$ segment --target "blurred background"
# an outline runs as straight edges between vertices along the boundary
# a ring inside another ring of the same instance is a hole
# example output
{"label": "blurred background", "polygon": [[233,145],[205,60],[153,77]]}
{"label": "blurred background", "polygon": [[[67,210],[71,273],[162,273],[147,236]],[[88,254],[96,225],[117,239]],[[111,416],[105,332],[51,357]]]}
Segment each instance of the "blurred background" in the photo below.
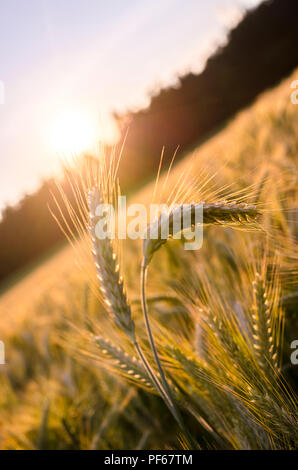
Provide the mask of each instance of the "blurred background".
{"label": "blurred background", "polygon": [[46,208],[53,177],[62,174],[62,162],[70,161],[74,155],[94,151],[99,140],[113,146],[127,134],[120,176],[124,188],[140,186],[156,171],[162,148],[165,147],[165,160],[169,160],[179,145],[178,158],[221,126],[238,111],[254,100],[258,94],[277,83],[298,65],[297,1],[289,0],[213,0],[208,2],[191,0],[186,3],[178,0],[114,2],[82,1],[14,0],[0,4],[0,42],[2,103],[0,107],[0,211],[0,280],[3,280],[62,240],[60,233]]}

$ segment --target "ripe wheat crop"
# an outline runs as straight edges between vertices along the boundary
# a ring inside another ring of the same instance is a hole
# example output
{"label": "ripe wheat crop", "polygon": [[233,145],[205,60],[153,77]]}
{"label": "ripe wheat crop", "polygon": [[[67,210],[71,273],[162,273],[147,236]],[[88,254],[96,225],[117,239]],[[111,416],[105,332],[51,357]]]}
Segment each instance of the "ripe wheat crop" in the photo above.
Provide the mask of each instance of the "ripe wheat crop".
{"label": "ripe wheat crop", "polygon": [[[51,274],[57,281],[49,292],[43,293],[30,310],[6,325],[1,314],[1,333],[9,355],[9,362],[0,378],[0,440],[1,448],[24,449],[296,449],[298,442],[295,367],[290,360],[290,345],[297,332],[297,190],[295,159],[297,152],[297,120],[294,108],[288,103],[288,80],[239,116],[222,131],[199,148],[197,152],[163,172],[162,165],[155,183],[131,196],[131,201],[148,205],[152,202],[166,203],[170,210],[147,226],[158,236],[141,240],[98,239],[95,228],[99,218],[95,209],[100,202],[114,204],[121,192],[117,176],[119,160],[116,148],[108,159],[89,160],[86,168],[79,164],[67,171],[76,203],[76,208],[58,191],[50,208],[73,247],[70,257],[78,260],[79,268],[59,276],[59,264],[65,263],[63,257],[51,265]],[[195,213],[198,204],[203,208],[203,246],[197,251],[184,250],[183,228],[180,238],[176,237],[173,220],[183,204],[188,204],[190,229],[196,224]],[[168,238],[160,237],[165,222],[169,227]],[[25,289],[12,305],[21,304]],[[279,97],[280,109],[273,106]]]}

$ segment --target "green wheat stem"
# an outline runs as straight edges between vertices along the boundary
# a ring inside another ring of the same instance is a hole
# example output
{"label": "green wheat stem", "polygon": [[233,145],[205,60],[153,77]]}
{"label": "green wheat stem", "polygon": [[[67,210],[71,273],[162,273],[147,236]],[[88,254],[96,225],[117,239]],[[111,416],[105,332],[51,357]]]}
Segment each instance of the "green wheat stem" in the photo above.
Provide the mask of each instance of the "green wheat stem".
{"label": "green wheat stem", "polygon": [[158,354],[151,328],[147,306],[146,295],[146,284],[148,268],[148,262],[144,256],[141,267],[141,303],[148,337],[149,341],[154,357],[161,379],[162,384],[166,392],[164,399],[173,416],[181,428],[189,444],[191,449],[196,449],[197,445],[194,441],[189,432],[186,428],[182,418],[181,414],[174,401],[170,387],[167,380],[160,360]]}

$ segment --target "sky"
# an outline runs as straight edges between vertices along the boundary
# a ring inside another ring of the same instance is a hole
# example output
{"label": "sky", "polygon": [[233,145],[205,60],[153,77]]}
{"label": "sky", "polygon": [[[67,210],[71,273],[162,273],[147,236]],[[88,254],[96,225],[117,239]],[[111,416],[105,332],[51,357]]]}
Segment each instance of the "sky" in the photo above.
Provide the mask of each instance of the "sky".
{"label": "sky", "polygon": [[161,87],[177,83],[177,76],[190,71],[198,72],[202,69],[207,58],[217,45],[224,42],[227,30],[241,19],[244,9],[255,6],[259,0],[51,0],[1,0],[0,5],[0,210],[7,204],[15,204],[23,195],[36,189],[44,178],[58,173],[61,166],[61,159],[70,158],[71,154],[93,148],[98,140],[114,142],[118,134],[111,116],[114,111],[122,113],[148,106],[151,92]]}

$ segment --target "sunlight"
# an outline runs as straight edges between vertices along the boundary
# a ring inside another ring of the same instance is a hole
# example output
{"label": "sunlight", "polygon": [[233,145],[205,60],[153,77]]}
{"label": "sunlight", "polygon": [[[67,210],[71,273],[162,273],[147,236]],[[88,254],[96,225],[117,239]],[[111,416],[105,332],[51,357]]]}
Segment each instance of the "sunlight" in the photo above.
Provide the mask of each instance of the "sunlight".
{"label": "sunlight", "polygon": [[50,142],[52,147],[55,152],[66,154],[75,153],[79,153],[93,149],[99,140],[100,136],[94,121],[89,116],[74,112],[68,111],[61,114],[52,124],[50,131]]}

